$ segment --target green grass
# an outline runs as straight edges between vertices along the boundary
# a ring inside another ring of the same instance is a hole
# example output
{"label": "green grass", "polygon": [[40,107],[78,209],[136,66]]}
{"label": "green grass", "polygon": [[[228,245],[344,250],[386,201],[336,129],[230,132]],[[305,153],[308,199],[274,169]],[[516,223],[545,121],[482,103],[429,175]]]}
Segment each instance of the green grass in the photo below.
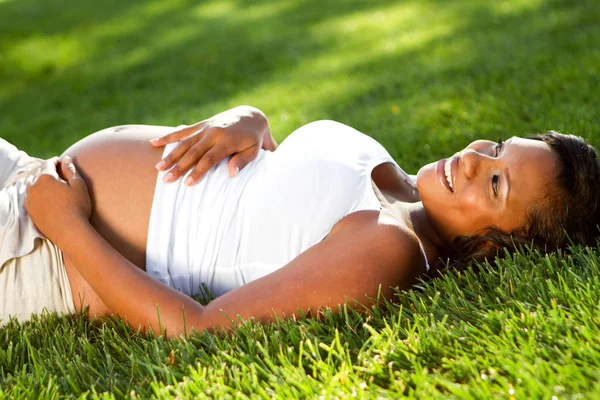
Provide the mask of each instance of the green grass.
{"label": "green grass", "polygon": [[[279,141],[303,123],[324,118],[340,120],[380,140],[407,171],[456,151],[475,138],[520,135],[552,129],[579,134],[600,146],[599,76],[600,54],[600,8],[595,0],[435,1],[348,0],[335,2],[315,0],[146,1],[0,0],[0,135],[36,156],[55,156],[79,138],[108,126],[129,123],[176,125],[193,122],[242,103],[258,106],[269,116],[274,134]],[[600,398],[600,256],[590,249],[574,249],[572,254],[545,257],[526,253],[488,266],[476,277],[472,272],[454,273],[399,294],[399,304],[376,309],[367,317],[345,310],[338,316],[327,312],[321,320],[286,321],[267,326],[251,323],[241,326],[233,337],[203,334],[178,342],[140,336],[116,321],[95,326],[80,318],[41,317],[27,324],[12,324],[0,330],[0,397],[27,398],[66,396],[112,397],[315,397],[521,398]]]}

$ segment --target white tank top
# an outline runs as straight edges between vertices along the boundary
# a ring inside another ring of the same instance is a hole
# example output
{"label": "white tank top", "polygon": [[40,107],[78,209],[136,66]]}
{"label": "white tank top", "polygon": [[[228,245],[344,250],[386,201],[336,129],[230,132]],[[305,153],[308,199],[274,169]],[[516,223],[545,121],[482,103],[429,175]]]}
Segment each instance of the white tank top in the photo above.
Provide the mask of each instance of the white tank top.
{"label": "white tank top", "polygon": [[[257,158],[249,164],[234,178],[230,177],[227,158],[208,172],[196,186],[186,187],[183,183],[184,177],[173,183],[167,184],[162,182],[163,171],[158,177],[150,219],[146,258],[146,270],[151,276],[180,291],[190,295],[197,294],[204,283],[216,297],[281,268],[301,253],[322,240],[339,220],[351,213],[362,210],[380,210],[380,203],[372,189],[371,172],[377,165],[388,162],[396,164],[387,151],[375,140],[346,125],[332,121],[317,121],[299,128],[285,139],[275,152],[261,150]],[[165,156],[175,147],[174,143],[165,147]]]}

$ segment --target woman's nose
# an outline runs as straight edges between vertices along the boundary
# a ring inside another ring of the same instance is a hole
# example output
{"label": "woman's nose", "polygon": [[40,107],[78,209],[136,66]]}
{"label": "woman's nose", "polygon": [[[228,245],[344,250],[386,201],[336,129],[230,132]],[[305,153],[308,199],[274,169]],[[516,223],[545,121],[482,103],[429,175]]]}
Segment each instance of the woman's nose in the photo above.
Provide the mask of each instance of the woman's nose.
{"label": "woman's nose", "polygon": [[473,149],[465,149],[461,156],[462,164],[465,176],[469,179],[472,179],[476,177],[482,167],[486,162],[491,161],[490,157],[484,154]]}

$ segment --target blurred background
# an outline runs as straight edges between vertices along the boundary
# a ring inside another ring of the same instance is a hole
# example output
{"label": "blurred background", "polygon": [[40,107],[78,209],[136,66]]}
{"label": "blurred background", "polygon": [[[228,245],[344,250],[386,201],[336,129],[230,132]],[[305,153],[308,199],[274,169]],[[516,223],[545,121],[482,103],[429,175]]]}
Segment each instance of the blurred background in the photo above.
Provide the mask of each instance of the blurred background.
{"label": "blurred background", "polygon": [[600,146],[599,78],[600,54],[600,3],[596,0],[500,0],[494,1],[448,0],[225,0],[203,1],[177,0],[107,0],[92,2],[73,0],[0,0],[0,135],[35,156],[46,157],[58,154],[79,138],[106,127],[130,123],[176,126],[193,123],[235,105],[248,104],[261,108],[270,118],[273,134],[280,141],[300,125],[319,119],[334,119],[350,125],[382,142],[406,170],[412,173],[423,164],[455,152],[477,137],[494,139],[554,129],[583,136]]}

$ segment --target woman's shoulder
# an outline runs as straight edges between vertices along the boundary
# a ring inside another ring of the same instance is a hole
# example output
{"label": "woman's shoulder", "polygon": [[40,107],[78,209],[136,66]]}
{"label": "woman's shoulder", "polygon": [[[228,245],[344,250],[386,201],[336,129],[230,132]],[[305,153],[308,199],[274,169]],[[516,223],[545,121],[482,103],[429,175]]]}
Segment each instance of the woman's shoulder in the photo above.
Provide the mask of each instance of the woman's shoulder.
{"label": "woman's shoulder", "polygon": [[[374,210],[365,210],[352,213],[341,219],[333,228],[330,235],[339,235],[340,239],[346,238],[350,242],[359,231],[362,239],[358,245],[363,247],[365,251],[370,253],[375,257],[395,260],[398,267],[418,274],[426,271],[426,263],[421,248],[420,242],[416,234],[398,219],[385,212]],[[348,243],[352,246],[356,243]]]}

